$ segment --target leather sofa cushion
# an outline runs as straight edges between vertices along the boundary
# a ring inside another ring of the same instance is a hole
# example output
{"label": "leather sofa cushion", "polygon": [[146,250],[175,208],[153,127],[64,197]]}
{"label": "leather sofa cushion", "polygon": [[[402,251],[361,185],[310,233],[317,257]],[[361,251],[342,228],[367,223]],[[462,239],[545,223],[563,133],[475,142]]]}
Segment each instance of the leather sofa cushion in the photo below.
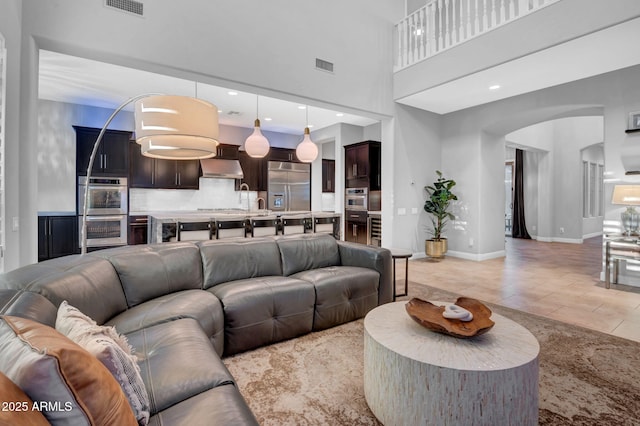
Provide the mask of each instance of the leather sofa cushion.
{"label": "leather sofa cushion", "polygon": [[120,278],[126,299],[129,308],[157,297],[182,290],[202,288],[202,266],[198,247],[191,243],[167,243],[144,246],[131,246],[94,252],[92,256],[104,257],[112,263]]}
{"label": "leather sofa cushion", "polygon": [[160,426],[169,425],[178,426],[211,425],[258,426],[259,424],[240,393],[233,384],[225,384],[203,392],[158,413],[150,419],[149,426]]}
{"label": "leather sofa cushion", "polygon": [[14,383],[6,376],[0,372],[0,399],[3,405],[0,411],[0,425],[48,426],[51,425],[40,411],[33,408],[33,401]]}
{"label": "leather sofa cushion", "polygon": [[309,282],[287,277],[271,276],[234,281],[218,285],[208,290],[217,296],[222,302],[225,318],[225,356],[308,333],[312,330],[315,293],[313,285]]}
{"label": "leather sofa cushion", "polygon": [[393,301],[394,290],[393,289],[394,283],[392,259],[390,250],[385,248],[371,247],[351,242],[341,241],[337,241],[339,249],[341,262],[342,266],[354,266],[373,269],[380,274],[379,287],[378,306]]}
{"label": "leather sofa cushion", "polygon": [[254,238],[229,241],[213,240],[198,243],[202,257],[204,276],[203,288],[208,289],[221,283],[249,278],[265,276],[282,275],[279,249],[273,238]]}
{"label": "leather sofa cushion", "polygon": [[338,266],[304,271],[293,275],[290,277],[309,281],[315,286],[316,296],[313,330],[322,330],[363,317],[372,309],[377,306],[378,296],[379,273],[370,269],[358,267]]}
{"label": "leather sofa cushion", "polygon": [[336,266],[341,264],[340,259],[339,252],[335,238],[327,234],[313,234],[309,235],[298,235],[287,237],[281,237],[276,240],[280,250],[283,273],[285,277],[296,273],[302,271],[330,266]]}
{"label": "leather sofa cushion", "polygon": [[156,325],[136,331],[127,335],[128,341],[134,349],[134,355],[138,357],[142,377],[149,395],[152,415],[157,413],[196,395],[218,386],[234,383],[232,377],[214,350],[209,340],[196,320],[185,318]]}
{"label": "leather sofa cushion", "polygon": [[21,290],[0,289],[0,315],[8,315],[31,319],[54,328],[57,312],[56,306],[43,296],[39,294]]}
{"label": "leather sofa cushion", "polygon": [[213,344],[218,354],[222,355],[224,342],[224,320],[222,306],[219,300],[211,293],[201,290],[185,290],[156,298],[138,305],[111,319],[105,324],[113,326],[121,333],[128,334],[138,330],[158,324],[184,318],[190,318],[195,319]]}
{"label": "leather sofa cushion", "polygon": [[58,402],[59,408],[44,410],[43,415],[53,424],[93,425],[138,425],[134,414],[120,386],[111,374],[98,360],[72,341],[52,328],[32,320],[4,315],[0,321],[0,370],[25,392],[33,401]]}
{"label": "leather sofa cushion", "polygon": [[100,325],[110,318],[126,309],[127,305],[120,281],[111,263],[105,260],[90,256],[72,255],[25,266],[7,273],[0,276],[0,288],[22,289],[41,294],[52,302],[57,308],[64,299],[91,317]]}

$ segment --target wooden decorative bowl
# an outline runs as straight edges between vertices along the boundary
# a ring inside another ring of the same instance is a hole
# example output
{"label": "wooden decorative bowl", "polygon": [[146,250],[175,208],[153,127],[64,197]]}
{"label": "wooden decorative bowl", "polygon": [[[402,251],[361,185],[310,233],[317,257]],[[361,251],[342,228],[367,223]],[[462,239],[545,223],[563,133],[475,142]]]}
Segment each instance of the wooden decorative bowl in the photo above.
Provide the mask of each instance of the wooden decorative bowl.
{"label": "wooden decorative bowl", "polygon": [[490,330],[495,324],[490,318],[492,313],[490,309],[478,300],[466,297],[460,297],[456,300],[455,304],[464,308],[473,314],[473,320],[466,322],[456,319],[447,319],[442,316],[446,306],[439,306],[435,305],[430,302],[417,298],[412,298],[406,305],[406,309],[411,318],[421,325],[430,330],[437,332],[454,336],[460,338],[469,338],[474,336],[483,334]]}

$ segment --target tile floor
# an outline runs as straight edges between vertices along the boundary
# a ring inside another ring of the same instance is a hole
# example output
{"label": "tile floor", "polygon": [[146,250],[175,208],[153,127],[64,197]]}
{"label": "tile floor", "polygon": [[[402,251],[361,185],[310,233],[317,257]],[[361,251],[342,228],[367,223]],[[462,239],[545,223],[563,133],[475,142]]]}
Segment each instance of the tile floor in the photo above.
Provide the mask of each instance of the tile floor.
{"label": "tile floor", "polygon": [[[604,282],[600,281],[602,240],[600,236],[586,240],[583,244],[549,243],[510,238],[506,239],[506,257],[479,262],[450,257],[440,261],[422,258],[409,261],[409,280],[482,300],[592,329],[640,342],[640,288],[612,284],[611,289],[604,289]],[[401,293],[400,282],[404,277],[403,262],[397,261],[398,288]]]}

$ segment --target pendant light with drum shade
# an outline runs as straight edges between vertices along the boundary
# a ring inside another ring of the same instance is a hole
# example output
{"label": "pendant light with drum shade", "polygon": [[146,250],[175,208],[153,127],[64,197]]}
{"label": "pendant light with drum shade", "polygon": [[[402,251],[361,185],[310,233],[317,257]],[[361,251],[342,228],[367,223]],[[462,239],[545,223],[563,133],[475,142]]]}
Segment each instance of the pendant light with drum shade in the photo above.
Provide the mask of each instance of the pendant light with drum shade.
{"label": "pendant light with drum shade", "polygon": [[296,151],[296,155],[299,161],[306,163],[312,162],[317,158],[318,154],[318,148],[316,144],[311,140],[308,122],[308,107],[305,107],[306,115],[306,126],[304,130],[304,136],[302,142],[297,146]]}
{"label": "pendant light with drum shade", "polygon": [[[141,151],[144,156],[163,159],[186,160],[210,158],[215,156],[219,133],[218,120],[218,110],[216,106],[200,99],[183,96],[172,96],[154,93],[147,93],[130,98],[117,107],[104,124],[93,146],[87,169],[86,178],[90,182],[93,165],[100,145],[108,127],[118,113],[131,103],[135,103],[134,112],[136,142],[141,146]],[[81,254],[87,254],[87,219],[89,200],[89,184],[85,188],[81,227]]]}
{"label": "pendant light with drum shade", "polygon": [[259,116],[258,109],[258,95],[256,95],[256,118],[254,124],[254,131],[246,140],[244,146],[245,151],[250,157],[257,158],[262,158],[266,156],[270,150],[270,146],[269,142],[265,136],[261,133]]}
{"label": "pendant light with drum shade", "polygon": [[215,157],[219,134],[218,119],[218,110],[216,106],[206,101],[200,99],[182,96],[155,95],[136,100],[134,109],[136,142],[141,146],[142,155],[160,159],[170,159],[191,160]]}

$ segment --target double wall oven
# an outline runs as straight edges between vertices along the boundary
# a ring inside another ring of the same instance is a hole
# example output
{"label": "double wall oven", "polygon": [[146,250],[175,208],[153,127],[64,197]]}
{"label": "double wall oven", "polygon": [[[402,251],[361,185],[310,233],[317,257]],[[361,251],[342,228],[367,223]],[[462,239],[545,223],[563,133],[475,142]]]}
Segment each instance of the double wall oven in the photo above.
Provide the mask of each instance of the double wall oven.
{"label": "double wall oven", "polygon": [[84,200],[85,190],[88,186],[88,201],[86,230],[87,234],[87,247],[107,247],[127,244],[128,186],[127,177],[91,177],[88,182],[86,176],[79,176],[78,180],[77,203],[79,218],[78,222],[79,226],[80,244],[82,240],[82,216],[84,209]]}

